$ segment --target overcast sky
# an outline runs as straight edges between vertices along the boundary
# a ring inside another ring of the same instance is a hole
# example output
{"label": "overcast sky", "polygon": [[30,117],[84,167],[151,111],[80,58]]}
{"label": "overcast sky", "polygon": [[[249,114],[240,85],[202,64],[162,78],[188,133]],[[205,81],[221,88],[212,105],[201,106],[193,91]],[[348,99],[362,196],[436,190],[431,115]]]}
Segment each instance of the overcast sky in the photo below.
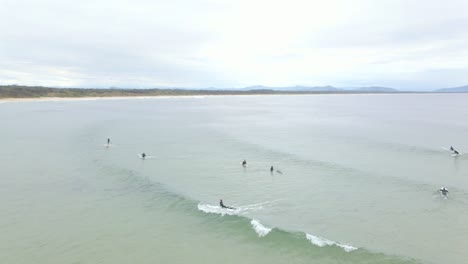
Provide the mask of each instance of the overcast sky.
{"label": "overcast sky", "polygon": [[423,90],[444,87],[468,85],[468,0],[289,0],[285,1],[265,0],[134,0],[130,1],[112,0],[28,0],[0,0],[0,84],[13,84],[67,87],[176,87],[199,88],[205,87],[236,88],[254,85],[283,86],[302,85],[314,86],[329,85],[344,87],[377,85],[404,89]]}

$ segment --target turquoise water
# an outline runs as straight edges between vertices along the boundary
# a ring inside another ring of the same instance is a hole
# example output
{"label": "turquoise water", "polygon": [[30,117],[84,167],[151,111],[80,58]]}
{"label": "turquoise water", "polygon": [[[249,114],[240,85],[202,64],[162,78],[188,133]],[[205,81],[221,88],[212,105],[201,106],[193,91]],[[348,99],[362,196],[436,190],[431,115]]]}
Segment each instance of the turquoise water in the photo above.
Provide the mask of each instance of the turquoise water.
{"label": "turquoise water", "polygon": [[[468,155],[453,157],[445,149],[452,145],[461,152],[468,151],[468,121],[467,95],[325,95],[303,96],[251,96],[21,102],[0,103],[1,138],[0,231],[0,263],[168,263],[435,263],[439,262],[466,263],[468,243]],[[217,206],[220,198],[238,210],[222,210]],[[444,199],[436,192],[443,185],[450,190],[449,199]],[[150,156],[144,160],[137,156],[143,151]],[[245,169],[239,164],[245,158],[249,165]],[[268,171],[271,164],[282,173]],[[105,146],[107,137],[111,138],[112,146]]]}

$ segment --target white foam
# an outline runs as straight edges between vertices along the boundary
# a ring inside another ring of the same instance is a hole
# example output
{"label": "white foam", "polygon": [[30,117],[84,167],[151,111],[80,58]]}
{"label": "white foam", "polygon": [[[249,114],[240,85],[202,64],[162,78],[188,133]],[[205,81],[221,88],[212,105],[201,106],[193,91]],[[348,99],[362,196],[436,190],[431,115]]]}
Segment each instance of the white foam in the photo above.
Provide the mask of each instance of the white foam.
{"label": "white foam", "polygon": [[220,206],[216,206],[205,204],[200,203],[199,205],[198,203],[198,209],[206,213],[218,214],[223,216],[226,215],[238,215],[241,210],[236,208],[236,209],[221,208]]}
{"label": "white foam", "polygon": [[275,203],[275,202],[285,200],[283,199],[276,199],[278,200],[268,201],[267,201],[259,203],[248,205],[242,206],[238,208],[240,208],[244,211],[256,211],[264,208],[264,205],[267,205]]}
{"label": "white foam", "polygon": [[269,201],[263,202],[255,204],[240,206],[238,206],[234,205],[235,209],[220,208],[222,207],[215,205],[204,204],[202,203],[198,204],[198,209],[204,212],[208,213],[212,213],[224,215],[245,215],[251,212],[253,212],[258,211],[263,209],[265,205],[273,203],[277,201],[283,200],[285,199],[277,199],[279,200]]}
{"label": "white foam", "polygon": [[273,228],[269,228],[263,225],[257,220],[253,219],[252,221],[251,219],[251,223],[255,231],[259,236],[259,237],[263,237],[267,235],[272,229]]}
{"label": "white foam", "polygon": [[327,239],[312,235],[308,234],[306,234],[306,238],[313,244],[320,247],[329,246],[337,246],[343,248],[346,252],[350,252],[356,250],[357,250],[357,248],[349,245],[337,243],[338,242],[332,241]]}

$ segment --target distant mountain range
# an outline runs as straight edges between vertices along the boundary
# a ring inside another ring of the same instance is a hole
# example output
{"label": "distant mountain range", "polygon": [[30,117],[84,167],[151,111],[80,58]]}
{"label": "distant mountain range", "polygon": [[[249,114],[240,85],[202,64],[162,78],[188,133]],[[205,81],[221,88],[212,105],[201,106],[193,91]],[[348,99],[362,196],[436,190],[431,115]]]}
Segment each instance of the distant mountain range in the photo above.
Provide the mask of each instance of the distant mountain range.
{"label": "distant mountain range", "polygon": [[364,87],[353,89],[355,91],[372,92],[399,92],[399,90],[393,88],[383,87],[375,86],[372,86],[368,87]]}
{"label": "distant mountain range", "polygon": [[468,85],[465,86],[449,88],[445,88],[434,90],[434,92],[447,93],[464,93],[468,92]]}
{"label": "distant mountain range", "polygon": [[259,85],[255,86],[251,86],[240,89],[245,91],[252,90],[262,90],[285,91],[289,91],[312,92],[370,92],[377,93],[381,92],[384,93],[399,92],[399,90],[393,88],[374,86],[365,87],[351,88],[339,88],[331,86],[298,86],[276,87],[271,87]]}
{"label": "distant mountain range", "polygon": [[[331,86],[299,86],[277,87],[272,87],[257,85],[259,86],[253,86],[247,87],[240,89],[245,91],[252,90],[260,90],[283,91],[287,91],[310,92],[336,92],[341,93],[352,92],[375,93],[391,93],[404,92],[393,88],[376,86],[357,87],[353,87],[339,88]],[[432,92],[442,93],[468,93],[468,85],[464,86],[448,88],[445,88],[433,90]],[[421,91],[424,92],[430,92],[432,91]],[[405,92],[410,92],[409,90]]]}

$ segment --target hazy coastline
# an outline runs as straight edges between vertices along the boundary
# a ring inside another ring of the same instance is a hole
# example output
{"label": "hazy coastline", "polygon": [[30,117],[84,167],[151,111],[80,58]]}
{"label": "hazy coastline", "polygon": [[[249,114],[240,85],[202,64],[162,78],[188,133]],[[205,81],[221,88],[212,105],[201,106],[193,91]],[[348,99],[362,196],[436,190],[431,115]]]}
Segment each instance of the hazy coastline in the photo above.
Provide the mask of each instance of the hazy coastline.
{"label": "hazy coastline", "polygon": [[303,95],[326,94],[398,94],[421,93],[431,93],[427,92],[399,91],[397,90],[392,91],[382,90],[291,90],[257,89],[213,90],[207,89],[127,89],[111,88],[107,89],[101,88],[92,89],[84,88],[56,88],[33,86],[26,86],[8,85],[6,86],[0,86],[0,100],[4,101],[47,100],[72,99],[83,99],[87,100],[103,98],[113,98],[117,99],[128,98],[142,98],[165,97],[182,97],[205,96],[221,96],[244,95]]}
{"label": "hazy coastline", "polygon": [[373,93],[369,92],[353,93],[335,93],[337,92],[329,93],[319,93],[270,93],[228,94],[211,94],[189,95],[164,95],[142,96],[103,96],[64,97],[25,97],[21,98],[17,97],[6,97],[4,98],[0,97],[0,103],[25,102],[45,102],[68,101],[84,101],[107,100],[126,100],[130,99],[135,100],[158,99],[187,98],[197,98],[220,97],[245,97],[268,96],[303,96],[326,95],[394,95],[409,94],[407,95],[416,94],[440,94],[442,93],[424,92],[408,92],[386,93]]}

